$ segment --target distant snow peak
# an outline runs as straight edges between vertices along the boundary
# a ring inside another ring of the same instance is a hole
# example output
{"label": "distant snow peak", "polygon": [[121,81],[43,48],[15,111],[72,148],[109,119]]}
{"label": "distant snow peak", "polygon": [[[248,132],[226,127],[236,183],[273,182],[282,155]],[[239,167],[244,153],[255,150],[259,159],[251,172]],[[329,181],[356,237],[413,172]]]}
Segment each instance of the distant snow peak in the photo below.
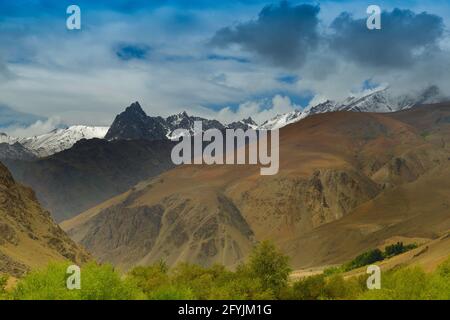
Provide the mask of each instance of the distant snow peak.
{"label": "distant snow peak", "polygon": [[263,123],[259,128],[265,130],[278,129],[289,124],[297,122],[311,115],[339,111],[365,112],[386,113],[399,111],[414,107],[418,105],[434,103],[440,102],[445,99],[440,95],[440,89],[436,86],[431,86],[419,92],[401,95],[393,95],[388,85],[382,85],[376,88],[365,90],[359,93],[353,94],[341,101],[326,100],[323,102],[306,108],[302,111],[296,110],[283,115],[279,115]]}
{"label": "distant snow peak", "polygon": [[66,128],[57,128],[48,133],[41,135],[25,138],[21,138],[11,137],[5,134],[0,134],[0,143],[2,142],[10,144],[19,143],[25,148],[41,158],[70,148],[78,141],[84,139],[103,138],[108,130],[108,127],[96,127],[80,125],[77,125]]}
{"label": "distant snow peak", "polygon": [[289,124],[294,123],[302,119],[302,111],[300,110],[294,110],[290,112],[285,114],[278,115],[275,117],[265,122],[260,126],[259,125],[258,129],[263,130],[272,130],[279,129]]}
{"label": "distant snow peak", "polygon": [[226,129],[235,129],[233,130],[240,129],[244,130],[252,129],[256,129],[258,128],[258,124],[250,117],[248,117],[248,118],[237,121],[230,123],[226,126]]}

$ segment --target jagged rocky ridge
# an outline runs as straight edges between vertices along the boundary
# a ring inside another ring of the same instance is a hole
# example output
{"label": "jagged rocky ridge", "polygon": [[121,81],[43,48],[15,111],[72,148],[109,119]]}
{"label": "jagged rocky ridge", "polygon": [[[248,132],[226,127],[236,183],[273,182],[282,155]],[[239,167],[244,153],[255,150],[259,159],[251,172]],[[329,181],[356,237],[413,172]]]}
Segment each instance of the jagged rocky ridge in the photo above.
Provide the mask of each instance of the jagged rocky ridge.
{"label": "jagged rocky ridge", "polygon": [[160,117],[153,117],[146,115],[138,101],[126,108],[126,110],[117,116],[114,121],[105,137],[108,140],[136,140],[140,139],[151,140],[161,140],[178,138],[174,131],[177,129],[184,129],[188,131],[190,135],[195,135],[194,121],[201,121],[203,130],[213,129],[224,130],[228,128],[236,129],[240,128],[245,130],[249,128],[256,128],[256,123],[250,118],[238,122],[234,122],[227,126],[216,120],[209,120],[201,117],[191,116],[184,112],[164,118]]}

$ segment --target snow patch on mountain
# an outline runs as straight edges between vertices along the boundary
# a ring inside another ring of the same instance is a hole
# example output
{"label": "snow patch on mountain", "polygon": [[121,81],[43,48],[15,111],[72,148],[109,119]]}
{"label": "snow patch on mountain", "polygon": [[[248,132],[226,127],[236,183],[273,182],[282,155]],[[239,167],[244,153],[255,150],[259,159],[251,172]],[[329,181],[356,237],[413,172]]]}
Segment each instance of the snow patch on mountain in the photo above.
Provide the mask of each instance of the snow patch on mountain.
{"label": "snow patch on mountain", "polygon": [[260,130],[272,130],[279,129],[287,125],[298,121],[301,120],[302,111],[300,110],[295,110],[293,111],[285,114],[279,115],[265,122],[260,126],[257,128]]}
{"label": "snow patch on mountain", "polygon": [[19,138],[9,136],[8,134],[0,132],[0,143],[4,143],[13,144],[17,142],[18,142]]}

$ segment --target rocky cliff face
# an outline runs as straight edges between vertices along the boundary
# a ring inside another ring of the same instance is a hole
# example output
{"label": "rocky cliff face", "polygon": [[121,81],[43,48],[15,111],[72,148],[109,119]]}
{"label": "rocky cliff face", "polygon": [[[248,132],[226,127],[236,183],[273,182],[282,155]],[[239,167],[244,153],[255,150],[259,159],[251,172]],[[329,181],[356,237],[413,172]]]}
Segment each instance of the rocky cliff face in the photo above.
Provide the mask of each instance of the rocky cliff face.
{"label": "rocky cliff face", "polygon": [[33,191],[16,183],[7,169],[0,162],[0,272],[16,276],[20,276],[32,267],[42,266],[53,260],[69,260],[75,263],[81,264],[89,259],[89,255],[69,238],[61,228],[54,223],[48,212],[42,209],[37,200]]}
{"label": "rocky cliff face", "polygon": [[[100,261],[108,261],[123,269],[127,269],[137,264],[151,264],[163,258],[170,266],[183,261],[205,265],[211,265],[217,263],[233,266],[245,258],[254,244],[254,234],[239,210],[225,195],[205,192],[209,200],[204,203],[197,203],[196,198],[186,194],[174,194],[162,199],[155,204],[147,201],[153,190],[162,182],[158,181],[154,183],[140,185],[132,191],[119,197],[119,201],[103,209],[94,208],[95,213],[85,221],[80,229],[74,230],[69,230],[69,234],[76,240],[92,250]],[[80,215],[77,219],[85,220],[86,216]]]}

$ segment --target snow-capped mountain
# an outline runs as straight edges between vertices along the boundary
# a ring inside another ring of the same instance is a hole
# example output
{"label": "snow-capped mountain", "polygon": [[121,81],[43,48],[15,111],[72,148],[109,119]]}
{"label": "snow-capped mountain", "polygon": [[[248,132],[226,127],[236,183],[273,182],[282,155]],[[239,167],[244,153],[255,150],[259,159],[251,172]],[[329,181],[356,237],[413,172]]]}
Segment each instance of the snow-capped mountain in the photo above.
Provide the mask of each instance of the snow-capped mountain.
{"label": "snow-capped mountain", "polygon": [[70,148],[78,141],[82,139],[104,138],[105,135],[109,128],[107,127],[95,127],[89,126],[78,125],[65,128],[56,129],[48,133],[42,135],[25,138],[12,137],[4,133],[0,133],[0,143],[7,143],[11,145],[19,143],[25,148],[34,154],[40,157],[45,157]]}
{"label": "snow-capped mountain", "polygon": [[299,121],[302,114],[302,110],[295,110],[293,111],[285,114],[279,115],[265,122],[260,126],[256,129],[263,130],[272,130],[279,129],[289,124]]}
{"label": "snow-capped mountain", "polygon": [[438,87],[434,86],[430,86],[421,92],[414,94],[396,96],[392,94],[387,86],[383,86],[370,90],[366,90],[359,94],[353,94],[344,100],[339,102],[328,100],[322,103],[305,108],[303,111],[295,110],[289,113],[277,116],[267,121],[258,128],[264,130],[271,130],[281,128],[289,124],[297,122],[311,115],[322,113],[341,111],[364,112],[386,113],[399,111],[423,104],[437,103],[443,100]]}
{"label": "snow-capped mountain", "polygon": [[189,115],[183,112],[165,118],[148,116],[142,109],[138,102],[133,103],[123,112],[117,116],[105,138],[109,140],[122,139],[128,140],[133,139],[160,140],[169,139],[174,140],[180,137],[174,134],[175,129],[187,129],[190,135],[195,134],[194,121],[202,121],[204,131],[213,128],[221,130],[229,128],[238,129],[272,130],[281,128],[289,124],[297,122],[311,115],[321,113],[340,111],[367,112],[393,112],[413,107],[420,104],[438,102],[442,99],[436,86],[432,86],[420,93],[401,96],[394,96],[386,85],[370,90],[366,90],[359,94],[353,94],[342,101],[333,101],[329,100],[302,110],[295,110],[288,113],[279,115],[265,122],[259,126],[250,118],[224,125],[216,120],[211,120]]}
{"label": "snow-capped mountain", "polygon": [[195,121],[202,121],[202,127],[203,131],[206,130],[215,128],[216,129],[222,130],[225,128],[222,123],[216,120],[211,120],[195,116],[189,116],[185,111],[180,113],[166,118],[166,123],[168,130],[166,137],[172,140],[178,138],[172,133],[177,129],[184,129],[189,131],[190,135],[196,134],[194,126]]}
{"label": "snow-capped mountain", "polygon": [[231,123],[226,126],[227,129],[241,129],[243,130],[254,129],[254,130],[258,128],[258,124],[250,117],[249,118],[234,122]]}
{"label": "snow-capped mountain", "polygon": [[[12,145],[19,143],[25,148],[41,158],[71,148],[78,140],[97,138],[111,140],[130,140],[134,139],[155,140],[175,140],[180,137],[174,135],[175,129],[186,129],[191,135],[195,134],[194,121],[202,121],[203,131],[213,128],[224,130],[228,128],[235,129],[243,129],[268,130],[279,129],[289,124],[297,122],[311,115],[330,112],[341,111],[366,112],[394,112],[425,104],[440,102],[445,100],[440,94],[438,87],[432,86],[418,93],[399,96],[393,95],[388,87],[384,86],[363,92],[359,94],[353,94],[341,101],[335,101],[327,100],[319,104],[308,107],[303,110],[295,110],[288,113],[279,115],[265,122],[261,125],[257,125],[251,117],[225,125],[216,120],[210,120],[188,115],[185,111],[165,118],[148,116],[142,109],[138,102],[133,103],[123,112],[116,117],[111,127],[96,127],[79,125],[61,129],[56,129],[47,134],[26,138],[12,137],[4,133],[0,133],[0,143],[6,143]],[[11,155],[13,150],[4,146],[3,151],[8,150]],[[21,154],[19,149],[16,154]],[[18,149],[16,144],[14,150]]]}
{"label": "snow-capped mountain", "polygon": [[62,129],[56,129],[46,134],[23,139],[19,141],[23,146],[32,151],[40,157],[47,156],[70,148],[78,141],[83,139],[104,138],[109,128],[110,127],[98,127],[78,125]]}
{"label": "snow-capped mountain", "polygon": [[104,138],[108,140],[131,140],[135,139],[156,140],[174,139],[179,138],[173,134],[176,129],[183,129],[188,130],[191,135],[195,134],[194,125],[194,121],[202,121],[203,130],[214,128],[221,130],[225,128],[218,120],[210,120],[194,116],[189,116],[185,111],[165,118],[148,116],[142,109],[137,101],[131,105],[123,112],[116,117],[108,132]]}

